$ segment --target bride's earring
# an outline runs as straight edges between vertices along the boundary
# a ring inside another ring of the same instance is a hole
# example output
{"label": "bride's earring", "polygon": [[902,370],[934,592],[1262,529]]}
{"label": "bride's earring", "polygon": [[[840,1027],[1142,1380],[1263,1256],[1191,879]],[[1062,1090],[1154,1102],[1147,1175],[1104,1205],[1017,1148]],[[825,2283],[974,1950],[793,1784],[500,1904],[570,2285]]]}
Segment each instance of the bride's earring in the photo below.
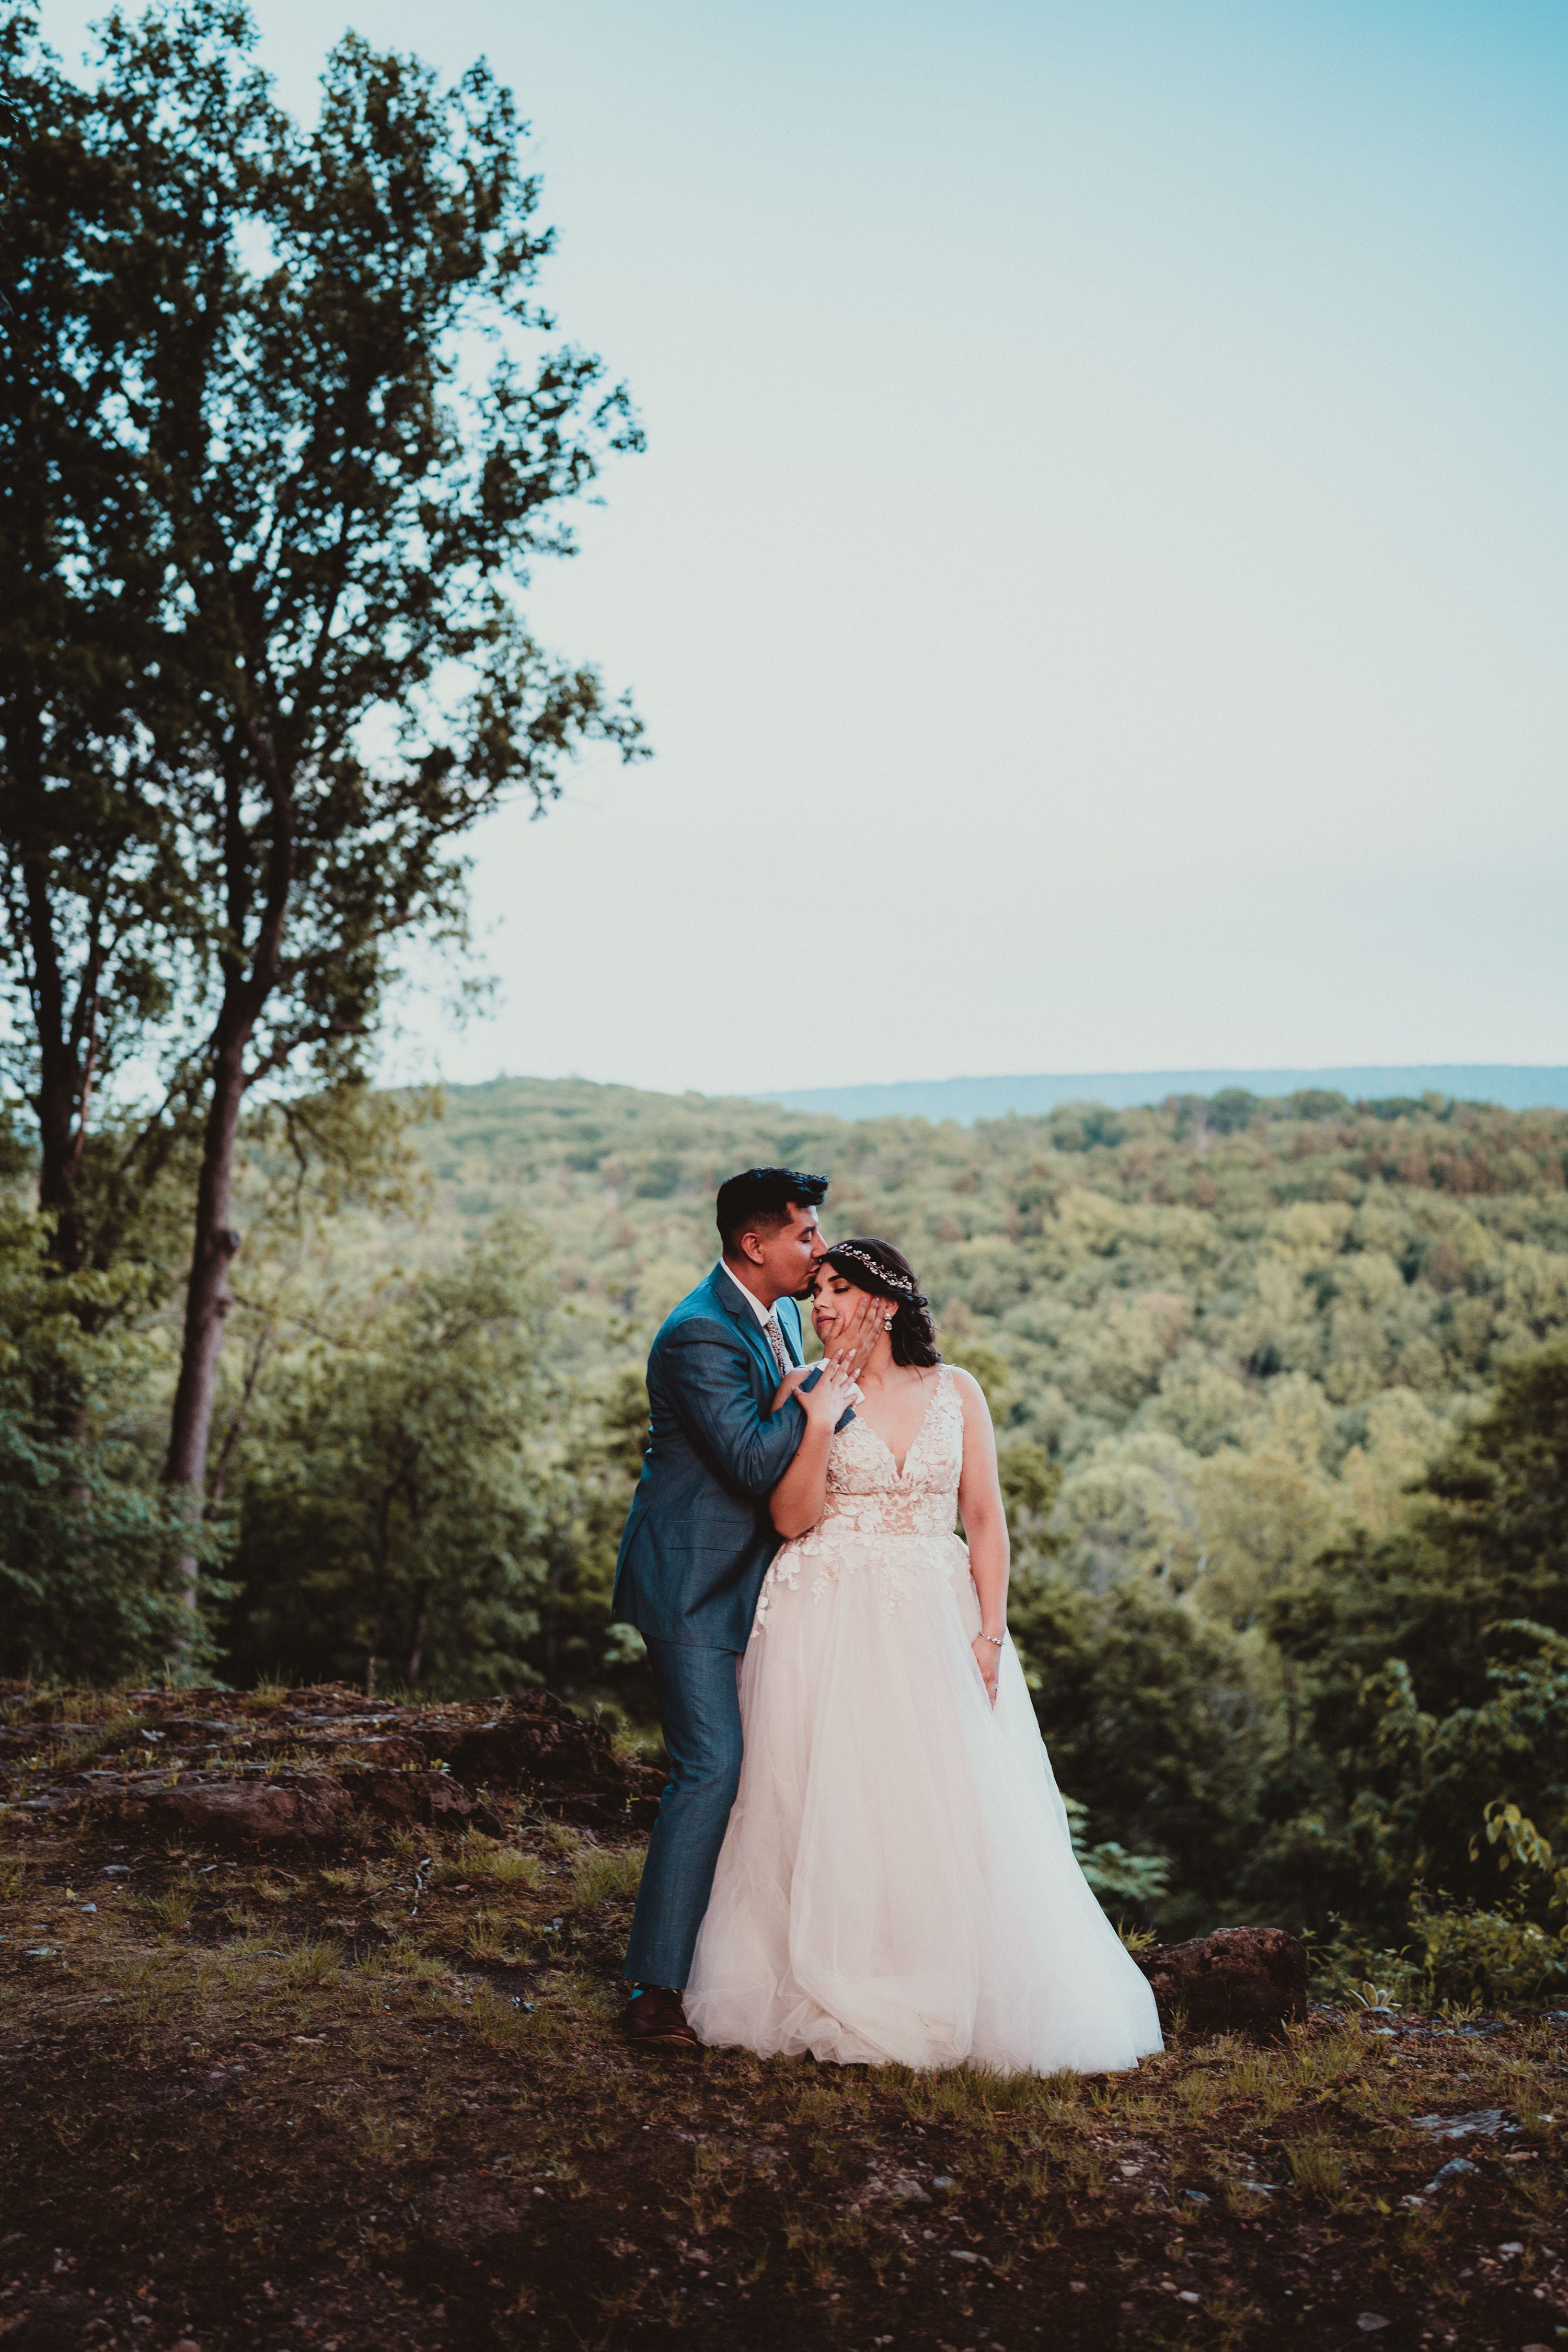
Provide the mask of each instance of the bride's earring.
{"label": "bride's earring", "polygon": [[893,1327],[894,1318],[892,1315],[889,1315],[884,1318],[883,1327],[885,1332],[890,1332]]}

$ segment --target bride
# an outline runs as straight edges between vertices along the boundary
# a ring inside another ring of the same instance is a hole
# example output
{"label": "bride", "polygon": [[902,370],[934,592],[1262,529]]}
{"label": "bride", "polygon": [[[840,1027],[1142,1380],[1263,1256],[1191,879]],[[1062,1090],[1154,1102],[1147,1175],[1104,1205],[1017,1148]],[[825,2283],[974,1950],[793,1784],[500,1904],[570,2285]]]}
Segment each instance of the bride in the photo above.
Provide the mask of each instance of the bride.
{"label": "bride", "polygon": [[[865,1293],[882,1304],[882,1328],[860,1378],[856,1416],[834,1434],[850,1390],[832,1367],[800,1398],[808,1430],[771,1500],[774,1526],[787,1539],[769,1568],[740,1674],[744,1761],[686,1993],[686,2017],[703,2042],[848,2063],[1096,2072],[1125,2068],[1162,2045],[1152,1994],[1084,1880],[1005,1620],[1008,1545],[988,1408],[974,1379],[940,1360],[925,1301],[901,1253],[879,1240],[849,1240],[826,1250],[813,1284],[815,1329],[828,1350]],[[780,1385],[774,1411],[807,1374],[796,1369]]]}

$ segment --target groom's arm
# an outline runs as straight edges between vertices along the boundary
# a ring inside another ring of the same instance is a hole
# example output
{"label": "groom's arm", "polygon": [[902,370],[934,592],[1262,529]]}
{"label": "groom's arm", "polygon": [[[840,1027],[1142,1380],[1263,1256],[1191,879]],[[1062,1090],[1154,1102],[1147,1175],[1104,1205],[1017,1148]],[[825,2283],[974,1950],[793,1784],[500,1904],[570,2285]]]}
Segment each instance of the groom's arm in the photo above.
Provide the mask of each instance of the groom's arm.
{"label": "groom's arm", "polygon": [[754,1395],[747,1356],[717,1324],[692,1318],[666,1336],[660,1349],[665,1393],[684,1427],[731,1487],[758,1500],[770,1493],[793,1459],[805,1430],[805,1413],[792,1396],[776,1413],[764,1412]]}

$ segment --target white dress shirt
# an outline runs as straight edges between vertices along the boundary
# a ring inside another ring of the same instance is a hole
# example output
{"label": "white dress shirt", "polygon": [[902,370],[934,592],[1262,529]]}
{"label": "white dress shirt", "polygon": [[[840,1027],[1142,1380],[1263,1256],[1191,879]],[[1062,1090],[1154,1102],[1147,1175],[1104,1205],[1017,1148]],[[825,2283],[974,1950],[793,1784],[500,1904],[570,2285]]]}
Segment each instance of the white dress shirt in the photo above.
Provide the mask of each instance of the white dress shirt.
{"label": "white dress shirt", "polygon": [[773,1310],[764,1306],[748,1287],[740,1282],[721,1256],[718,1265],[751,1307],[759,1323],[764,1327]]}
{"label": "white dress shirt", "polygon": [[718,1263],[734,1286],[748,1301],[768,1341],[770,1354],[774,1354],[769,1326],[777,1336],[784,1361],[779,1366],[781,1376],[799,1360],[776,1311],[776,1306],[768,1308],[737,1278],[722,1258]]}

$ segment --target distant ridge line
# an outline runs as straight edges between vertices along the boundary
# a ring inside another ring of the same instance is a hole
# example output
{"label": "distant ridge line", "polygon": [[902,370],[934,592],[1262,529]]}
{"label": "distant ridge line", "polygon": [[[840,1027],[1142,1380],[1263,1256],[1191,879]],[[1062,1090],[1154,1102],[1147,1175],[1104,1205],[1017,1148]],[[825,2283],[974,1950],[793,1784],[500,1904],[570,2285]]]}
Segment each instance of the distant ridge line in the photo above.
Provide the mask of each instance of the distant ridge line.
{"label": "distant ridge line", "polygon": [[853,1120],[900,1117],[970,1124],[978,1119],[1038,1115],[1072,1102],[1095,1103],[1115,1110],[1157,1104],[1172,1095],[1211,1096],[1232,1087],[1263,1097],[1279,1097],[1310,1089],[1338,1092],[1352,1100],[1420,1097],[1430,1092],[1510,1109],[1568,1108],[1568,1067],[1524,1065],[1426,1065],[1252,1070],[1218,1069],[1131,1073],[1040,1074],[781,1090],[754,1096],[752,1099]]}

